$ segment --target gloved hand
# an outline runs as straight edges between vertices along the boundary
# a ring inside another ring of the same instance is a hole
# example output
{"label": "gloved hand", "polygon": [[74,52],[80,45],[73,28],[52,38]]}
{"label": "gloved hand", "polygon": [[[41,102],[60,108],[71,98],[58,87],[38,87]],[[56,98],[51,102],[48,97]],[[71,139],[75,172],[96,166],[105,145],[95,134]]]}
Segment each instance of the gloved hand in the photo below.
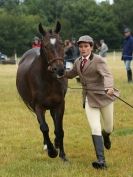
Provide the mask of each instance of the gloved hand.
{"label": "gloved hand", "polygon": [[105,91],[107,95],[112,96],[113,96],[114,92],[114,89],[112,88],[106,88]]}

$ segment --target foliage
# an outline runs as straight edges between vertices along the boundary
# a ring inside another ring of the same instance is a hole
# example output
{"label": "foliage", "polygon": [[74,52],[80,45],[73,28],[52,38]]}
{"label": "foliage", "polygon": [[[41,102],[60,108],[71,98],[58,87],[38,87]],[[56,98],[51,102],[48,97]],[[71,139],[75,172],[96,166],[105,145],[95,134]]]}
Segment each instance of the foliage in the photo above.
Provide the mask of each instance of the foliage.
{"label": "foliage", "polygon": [[[93,0],[45,0],[0,0],[0,51],[4,51],[6,54],[11,55],[15,52],[13,51],[17,49],[17,53],[20,55],[31,46],[31,43],[34,35],[38,34],[37,29],[39,23],[41,22],[44,26],[49,28],[53,27],[56,21],[60,20],[62,25],[62,29],[61,34],[64,39],[68,38],[72,39],[73,38],[78,39],[80,35],[88,34],[92,36],[96,40],[104,39],[108,45],[110,49],[119,48],[121,47],[122,34],[124,26],[128,26],[133,30],[133,25],[132,21],[133,17],[133,10],[132,8],[133,4],[133,0],[114,0],[114,5],[109,5],[108,1],[98,4]],[[21,47],[21,50],[18,48]]]}
{"label": "foliage", "polygon": [[119,21],[119,24],[118,22],[121,32],[124,32],[122,31],[124,27],[128,26],[129,27],[133,30],[133,25],[132,21],[133,17],[133,7],[132,9],[133,5],[133,1],[131,0],[125,0],[127,1],[123,0],[114,0],[115,4],[114,5],[114,13],[116,13]]}
{"label": "foliage", "polygon": [[10,14],[5,13],[1,13],[3,14],[0,17],[0,39],[0,48],[2,52],[7,54],[9,55],[13,55],[15,51],[21,55],[28,49],[31,48],[31,42],[34,36],[37,32],[37,27],[39,19],[39,17],[30,15],[26,16],[25,15],[13,17],[15,16]]}

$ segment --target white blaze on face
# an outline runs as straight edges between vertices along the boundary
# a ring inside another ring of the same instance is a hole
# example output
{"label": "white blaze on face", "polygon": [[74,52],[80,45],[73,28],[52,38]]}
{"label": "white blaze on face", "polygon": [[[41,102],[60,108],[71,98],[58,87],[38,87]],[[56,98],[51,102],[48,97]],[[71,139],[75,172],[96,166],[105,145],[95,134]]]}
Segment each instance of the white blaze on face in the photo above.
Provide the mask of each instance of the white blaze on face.
{"label": "white blaze on face", "polygon": [[56,38],[50,38],[50,43],[53,45],[55,45],[56,41]]}

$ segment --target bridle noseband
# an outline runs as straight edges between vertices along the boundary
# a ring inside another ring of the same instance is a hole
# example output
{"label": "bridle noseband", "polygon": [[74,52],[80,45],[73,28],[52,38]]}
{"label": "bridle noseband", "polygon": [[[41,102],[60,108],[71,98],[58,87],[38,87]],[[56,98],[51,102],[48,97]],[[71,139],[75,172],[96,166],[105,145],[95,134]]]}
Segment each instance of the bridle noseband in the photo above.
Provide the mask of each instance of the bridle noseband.
{"label": "bridle noseband", "polygon": [[48,46],[49,42],[44,43],[42,38],[41,43],[41,47],[43,51],[44,52],[47,59],[48,69],[48,70],[53,71],[52,66],[53,63],[57,61],[62,61],[62,65],[64,63],[64,59],[62,57],[50,58],[48,59],[47,51],[46,50],[46,46]]}
{"label": "bridle noseband", "polygon": [[48,62],[48,66],[51,66],[54,62],[58,60],[61,61],[62,61],[63,64],[63,58],[54,58],[49,61]]}

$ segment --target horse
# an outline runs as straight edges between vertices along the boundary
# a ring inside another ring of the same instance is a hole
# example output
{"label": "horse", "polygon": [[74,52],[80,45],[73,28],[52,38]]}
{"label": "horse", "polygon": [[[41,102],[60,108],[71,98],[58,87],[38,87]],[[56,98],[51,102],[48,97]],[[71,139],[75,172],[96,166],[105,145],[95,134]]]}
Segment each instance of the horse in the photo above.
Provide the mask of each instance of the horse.
{"label": "horse", "polygon": [[[43,27],[41,23],[37,26],[42,37],[41,41],[41,45],[40,49],[31,49],[25,52],[22,57],[19,63],[16,78],[16,86],[19,94],[23,101],[30,110],[35,113],[40,126],[40,129],[42,133],[44,142],[42,143],[47,145],[48,156],[52,158],[59,156],[63,161],[67,160],[64,150],[64,145],[63,140],[64,136],[63,123],[63,118],[65,107],[65,95],[67,91],[67,80],[64,76],[65,69],[64,66],[64,48],[63,43],[59,34],[61,29],[61,25],[59,21],[56,24],[55,30],[50,29],[46,31]],[[49,128],[47,123],[45,119],[45,114],[48,109],[49,111],[54,123],[54,131],[55,137],[53,145],[51,141],[49,135]]]}

